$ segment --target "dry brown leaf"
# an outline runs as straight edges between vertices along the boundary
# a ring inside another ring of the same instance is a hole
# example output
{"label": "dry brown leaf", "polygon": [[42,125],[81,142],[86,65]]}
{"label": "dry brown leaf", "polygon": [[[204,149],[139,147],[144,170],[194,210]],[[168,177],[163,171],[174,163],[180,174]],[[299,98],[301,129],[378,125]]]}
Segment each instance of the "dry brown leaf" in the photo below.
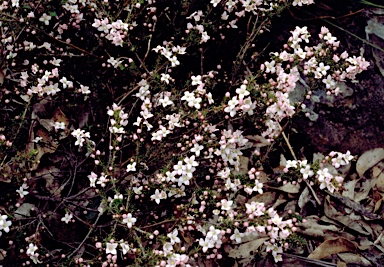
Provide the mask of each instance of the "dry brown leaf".
{"label": "dry brown leaf", "polygon": [[373,194],[373,196],[375,203],[374,211],[372,212],[377,212],[380,208],[383,202],[384,198],[384,193],[382,193],[378,191],[374,191]]}
{"label": "dry brown leaf", "polygon": [[327,225],[319,224],[319,218],[316,216],[310,216],[305,218],[308,222],[301,224],[299,228],[298,229],[298,233],[309,236],[314,237],[323,237],[330,234],[328,233],[330,232],[334,232],[339,233],[341,230],[336,227],[335,225],[331,224],[332,225]]}
{"label": "dry brown leaf", "polygon": [[340,223],[351,229],[352,229],[364,235],[370,235],[372,234],[372,230],[367,223],[360,219],[356,220],[351,219],[351,218],[348,214],[347,216],[338,211],[331,205],[329,196],[327,196],[326,199],[324,206],[324,212],[327,217]]}
{"label": "dry brown leaf", "polygon": [[298,202],[298,206],[301,208],[299,209],[303,209],[303,208],[307,202],[311,199],[311,195],[309,190],[308,187],[305,187],[305,188],[302,193],[301,192]]}
{"label": "dry brown leaf", "polygon": [[269,188],[281,191],[288,193],[290,193],[294,194],[299,193],[299,186],[298,184],[294,185],[290,182],[282,186],[278,187],[267,187]]}
{"label": "dry brown leaf", "polygon": [[350,251],[355,252],[357,249],[357,244],[342,237],[337,237],[335,238],[331,238],[327,240],[326,240],[318,247],[307,257],[310,259],[322,259],[330,256],[333,254],[338,254],[338,253]]}
{"label": "dry brown leaf", "polygon": [[249,159],[248,157],[240,156],[239,157],[239,161],[240,165],[239,166],[239,170],[237,171],[235,170],[233,171],[233,175],[237,176],[238,175],[243,175],[248,173],[248,169]]}
{"label": "dry brown leaf", "polygon": [[361,188],[360,186],[359,192],[356,193],[354,198],[355,202],[359,202],[367,198],[368,197],[371,190],[376,184],[376,180],[374,179],[367,179],[361,183]]}
{"label": "dry brown leaf", "polygon": [[6,74],[6,69],[3,69],[3,67],[0,67],[0,85],[2,85],[4,81]]}
{"label": "dry brown leaf", "polygon": [[381,219],[381,216],[378,215],[371,212],[364,206],[346,197],[338,195],[339,194],[333,194],[331,196],[345,206],[346,210],[349,209],[350,209],[364,216],[365,219],[366,217],[366,220],[371,219],[375,220],[380,219]]}
{"label": "dry brown leaf", "polygon": [[259,194],[255,196],[248,200],[248,204],[250,204],[252,201],[257,202],[264,203],[265,207],[268,208],[275,202],[277,193],[275,192],[267,191],[269,192],[264,192],[263,194]]}
{"label": "dry brown leaf", "polygon": [[377,167],[376,165],[373,169],[373,176],[376,180],[376,186],[379,191],[384,192],[384,165],[383,167],[384,163],[382,164],[379,163]]}
{"label": "dry brown leaf", "polygon": [[60,184],[58,181],[57,176],[61,173],[60,169],[54,166],[49,166],[51,167],[45,167],[40,170],[36,172],[36,176],[43,178],[46,182],[46,188],[52,195],[57,197],[60,196],[61,192],[64,188],[64,185],[60,186]]}
{"label": "dry brown leaf", "polygon": [[343,184],[344,189],[346,189],[342,192],[342,196],[347,197],[353,200],[354,200],[355,192],[355,190],[356,184],[358,180],[352,180]]}
{"label": "dry brown leaf", "polygon": [[238,258],[236,259],[249,257],[251,252],[255,252],[260,246],[264,244],[264,242],[268,240],[270,238],[266,237],[265,238],[261,238],[250,241],[251,242],[244,243],[233,249],[229,251],[228,256],[232,258]]}
{"label": "dry brown leaf", "polygon": [[252,135],[248,135],[244,137],[247,138],[249,140],[253,141],[252,143],[253,147],[262,147],[267,146],[271,144],[268,140],[263,137],[259,135],[255,135],[251,136]]}
{"label": "dry brown leaf", "polygon": [[384,159],[384,149],[382,148],[378,148],[371,150],[367,151],[361,155],[357,162],[356,167],[357,173],[358,173],[361,178],[365,172],[369,169],[371,168],[379,162]]}
{"label": "dry brown leaf", "polygon": [[[44,154],[48,153],[52,153],[55,152],[58,146],[58,143],[56,142],[50,137],[49,132],[42,127],[38,127],[40,128],[37,131],[36,136],[41,137],[42,139],[40,145],[39,143],[35,145],[38,152],[36,156],[35,157],[36,162],[38,162]],[[36,170],[38,166],[39,165],[32,166],[32,170]]]}
{"label": "dry brown leaf", "polygon": [[34,209],[35,207],[35,205],[28,203],[24,203],[15,211],[14,216],[17,219],[24,219],[31,216],[30,213],[33,207]]}
{"label": "dry brown leaf", "polygon": [[280,198],[276,200],[275,201],[272,207],[274,209],[275,209],[279,206],[287,202],[287,199]]}
{"label": "dry brown leaf", "polygon": [[7,255],[6,253],[8,252],[4,251],[6,250],[0,249],[0,261],[3,261]]}
{"label": "dry brown leaf", "polygon": [[345,253],[340,253],[339,252],[338,257],[346,263],[348,264],[352,264],[360,266],[371,266],[371,264],[368,260],[363,257],[353,253],[347,252],[343,252]]}

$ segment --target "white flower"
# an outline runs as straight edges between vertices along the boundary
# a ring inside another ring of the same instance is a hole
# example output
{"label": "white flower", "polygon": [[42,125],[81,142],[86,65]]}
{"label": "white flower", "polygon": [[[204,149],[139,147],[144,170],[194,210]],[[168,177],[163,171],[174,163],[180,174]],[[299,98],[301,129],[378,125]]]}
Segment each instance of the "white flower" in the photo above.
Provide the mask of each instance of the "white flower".
{"label": "white flower", "polygon": [[180,63],[177,58],[176,56],[172,56],[174,57],[170,58],[170,60],[172,67],[174,67],[178,65],[180,65]]}
{"label": "white flower", "polygon": [[122,252],[124,256],[130,249],[129,245],[123,242],[121,242],[120,245],[121,249],[122,247],[123,252]]}
{"label": "white flower", "polygon": [[215,7],[222,1],[220,0],[211,0],[210,3],[213,4],[214,8]]}
{"label": "white flower", "polygon": [[263,189],[263,183],[262,183],[257,180],[255,182],[255,186],[253,187],[253,191],[256,191],[260,194],[264,193],[263,192],[262,187]]}
{"label": "white flower", "polygon": [[116,59],[113,57],[110,58],[106,61],[109,63],[115,68],[119,67],[119,65],[123,62]]}
{"label": "white flower", "polygon": [[158,188],[157,190],[156,188],[155,193],[154,195],[151,195],[151,199],[155,200],[155,201],[158,205],[160,202],[160,200],[165,199],[167,196],[165,192],[163,191],[160,192]]}
{"label": "white flower", "polygon": [[198,85],[202,84],[201,77],[201,75],[196,75],[198,76],[191,76],[192,81],[192,85]]}
{"label": "white flower", "polygon": [[70,222],[73,217],[73,215],[69,213],[66,213],[64,217],[60,219],[62,220],[61,221],[65,222],[67,224]]}
{"label": "white flower", "polygon": [[297,161],[295,160],[287,160],[286,165],[286,167],[287,169],[292,168],[297,168]]}
{"label": "white flower", "polygon": [[245,84],[244,84],[240,86],[241,87],[236,89],[236,93],[239,95],[239,99],[243,99],[244,97],[249,95],[250,94],[249,90],[248,92]]}
{"label": "white flower", "polygon": [[12,222],[10,221],[5,220],[7,219],[7,215],[1,215],[0,218],[0,237],[2,234],[1,230],[5,230],[3,231],[8,232],[10,231],[9,226],[13,225],[12,224]]}
{"label": "white flower", "polygon": [[163,107],[165,107],[169,105],[174,105],[174,103],[170,100],[168,96],[163,97],[165,98],[159,100],[160,104],[162,104]]}
{"label": "white flower", "polygon": [[197,155],[195,156],[199,156],[200,155],[200,151],[204,148],[203,146],[198,144],[199,143],[195,143],[194,146],[190,151],[195,153]]}
{"label": "white flower", "polygon": [[38,247],[32,243],[30,244],[29,245],[29,246],[26,252],[27,255],[34,255],[36,250],[38,249]]}
{"label": "white flower", "polygon": [[161,73],[161,79],[159,80],[166,82],[164,83],[169,84],[169,80],[171,79],[170,75],[168,74]]}
{"label": "white flower", "polygon": [[67,127],[66,126],[64,122],[55,122],[54,126],[55,130],[59,130],[59,129],[63,130]]}
{"label": "white flower", "polygon": [[66,77],[62,77],[62,79],[58,80],[61,82],[64,89],[68,87],[71,88],[73,87],[73,83],[72,81],[68,81]]}
{"label": "white flower", "polygon": [[237,243],[241,243],[241,239],[244,235],[244,233],[240,233],[238,229],[235,229],[233,236],[232,234],[230,238],[231,240],[235,240]]}
{"label": "white flower", "polygon": [[200,238],[199,243],[199,245],[203,247],[203,249],[202,249],[204,253],[207,252],[208,248],[213,248],[214,246],[214,242],[211,241],[213,240],[208,239],[204,239]]}
{"label": "white flower", "polygon": [[185,164],[186,162],[186,168],[188,169],[192,169],[190,168],[195,167],[199,165],[198,162],[195,161],[195,157],[194,155],[188,158],[187,156],[184,160]]}
{"label": "white flower", "polygon": [[96,174],[93,172],[91,172],[91,174],[87,176],[89,178],[90,182],[90,187],[96,187],[95,182],[96,184],[97,178],[98,180],[97,174]]}
{"label": "white flower", "polygon": [[19,0],[12,0],[12,7],[19,7]]}
{"label": "white flower", "polygon": [[171,239],[171,243],[172,245],[176,243],[180,243],[181,242],[179,237],[178,236],[178,231],[177,229],[173,229],[175,230],[171,233],[167,234],[167,236]]}
{"label": "white flower", "polygon": [[20,196],[20,198],[22,198],[26,195],[30,193],[29,192],[24,190],[29,188],[28,187],[26,183],[23,183],[21,187],[17,190],[16,191]]}
{"label": "white flower", "polygon": [[221,231],[219,229],[215,229],[215,227],[214,226],[210,226],[209,231],[207,233],[206,238],[209,239],[216,241],[220,239],[221,239]]}
{"label": "white flower", "polygon": [[224,210],[229,211],[231,209],[233,202],[232,200],[228,201],[227,199],[222,199],[221,202],[221,209]]}
{"label": "white flower", "polygon": [[128,213],[126,217],[123,219],[123,223],[127,224],[128,228],[132,228],[133,224],[138,220],[136,218],[132,217],[132,214],[130,213]]}
{"label": "white flower", "polygon": [[49,25],[49,21],[51,20],[51,16],[50,16],[45,13],[41,16],[43,17],[40,17],[39,21],[43,22],[45,25]]}
{"label": "white flower", "polygon": [[301,168],[300,171],[300,173],[304,174],[303,175],[303,179],[305,180],[309,177],[313,176],[314,174],[315,173],[311,170],[309,165],[305,166],[305,168]]}
{"label": "white flower", "polygon": [[136,166],[136,162],[131,163],[133,164],[128,164],[127,167],[127,172],[134,171],[136,171],[136,167],[134,166]]}
{"label": "white flower", "polygon": [[88,89],[90,88],[87,86],[80,85],[81,88],[80,89],[81,93],[84,94],[89,94],[92,92]]}
{"label": "white flower", "polygon": [[117,254],[117,250],[116,249],[118,245],[117,243],[111,243],[107,242],[106,245],[106,254],[112,254],[116,255]]}

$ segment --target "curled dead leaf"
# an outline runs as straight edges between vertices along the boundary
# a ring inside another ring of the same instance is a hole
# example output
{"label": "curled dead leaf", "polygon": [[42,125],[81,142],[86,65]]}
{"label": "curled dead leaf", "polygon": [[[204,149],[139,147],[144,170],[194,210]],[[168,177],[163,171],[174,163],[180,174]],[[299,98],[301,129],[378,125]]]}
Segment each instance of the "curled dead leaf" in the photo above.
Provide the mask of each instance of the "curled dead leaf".
{"label": "curled dead leaf", "polygon": [[376,165],[379,162],[384,159],[384,148],[378,148],[367,151],[361,155],[357,162],[356,167],[357,173],[358,173],[361,178],[365,172],[369,169]]}
{"label": "curled dead leaf", "polygon": [[299,186],[298,184],[294,185],[290,182],[282,186],[278,187],[267,187],[269,188],[281,191],[288,193],[294,194],[299,193]]}
{"label": "curled dead leaf", "polygon": [[327,217],[337,222],[342,224],[351,229],[365,236],[370,235],[372,235],[372,230],[369,226],[365,221],[363,221],[361,217],[357,217],[356,219],[352,219],[350,215],[344,215],[333,207],[331,203],[330,198],[328,195],[324,204],[324,212]]}
{"label": "curled dead leaf", "polygon": [[310,216],[305,218],[308,222],[301,224],[299,228],[298,229],[298,233],[309,236],[314,237],[323,237],[327,235],[329,235],[330,232],[334,232],[339,233],[341,230],[336,226],[332,224],[331,225],[319,224],[319,218],[316,216]]}
{"label": "curled dead leaf", "polygon": [[310,259],[322,259],[330,256],[333,254],[337,254],[343,252],[355,252],[357,249],[357,244],[342,237],[337,237],[335,238],[331,238],[326,240],[318,247],[307,257]]}
{"label": "curled dead leaf", "polygon": [[384,163],[379,163],[377,167],[376,165],[373,169],[373,176],[376,180],[376,187],[378,191],[384,192]]}

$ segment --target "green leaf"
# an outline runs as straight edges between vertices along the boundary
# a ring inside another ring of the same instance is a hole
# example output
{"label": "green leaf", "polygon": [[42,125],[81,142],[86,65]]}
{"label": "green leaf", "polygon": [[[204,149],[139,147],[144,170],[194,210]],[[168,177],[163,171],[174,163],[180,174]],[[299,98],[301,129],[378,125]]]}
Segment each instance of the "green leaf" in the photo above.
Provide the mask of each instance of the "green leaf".
{"label": "green leaf", "polygon": [[28,5],[24,5],[23,8],[26,9],[30,9],[32,8]]}
{"label": "green leaf", "polygon": [[56,12],[50,12],[50,16],[53,17],[57,16]]}

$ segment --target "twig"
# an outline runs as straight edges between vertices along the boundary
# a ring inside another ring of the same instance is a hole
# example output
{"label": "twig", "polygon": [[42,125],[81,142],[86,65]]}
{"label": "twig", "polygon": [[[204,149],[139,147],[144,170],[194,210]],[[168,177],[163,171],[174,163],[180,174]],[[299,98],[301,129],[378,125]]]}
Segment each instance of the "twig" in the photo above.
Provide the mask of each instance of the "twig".
{"label": "twig", "polygon": [[77,251],[81,249],[82,246],[88,238],[92,231],[95,229],[96,225],[102,214],[103,213],[99,212],[98,216],[95,221],[93,225],[91,227],[86,236],[79,245],[73,252],[69,254],[67,258],[71,258]]}
{"label": "twig", "polygon": [[133,233],[141,250],[144,258],[145,256],[146,258],[146,254],[143,246],[139,237],[136,232],[137,231],[133,231]]}
{"label": "twig", "polygon": [[382,231],[376,240],[375,240],[373,244],[376,245],[380,242],[383,236],[383,232]]}

